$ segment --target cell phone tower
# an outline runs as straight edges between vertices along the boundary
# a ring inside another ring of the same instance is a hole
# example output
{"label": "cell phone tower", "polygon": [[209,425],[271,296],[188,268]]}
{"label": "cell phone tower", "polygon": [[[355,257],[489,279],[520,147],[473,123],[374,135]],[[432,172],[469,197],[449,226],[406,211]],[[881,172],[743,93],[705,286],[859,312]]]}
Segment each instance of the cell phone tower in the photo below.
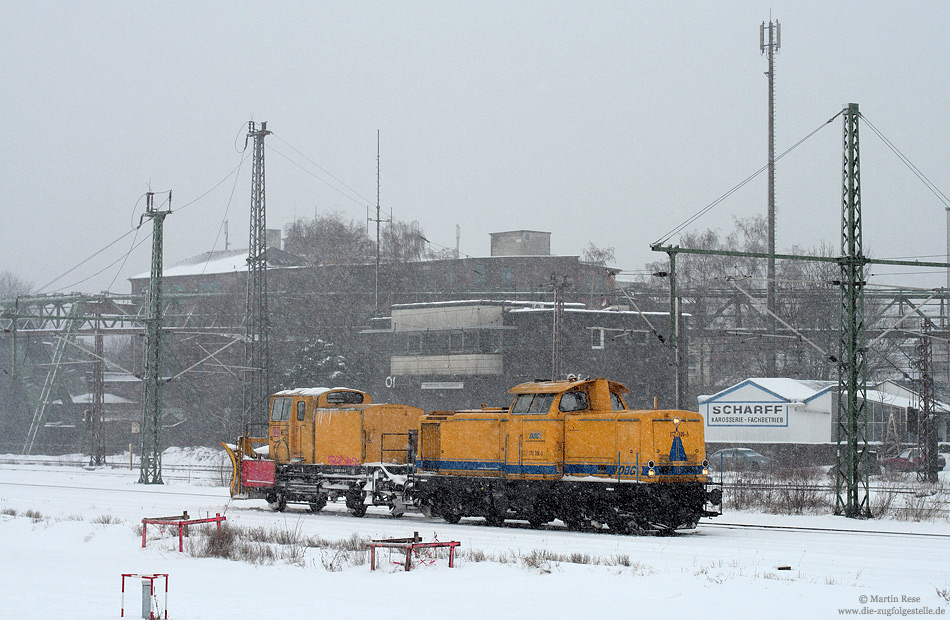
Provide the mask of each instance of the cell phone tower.
{"label": "cell phone tower", "polygon": [[[760,52],[766,55],[768,60],[768,70],[766,74],[768,81],[768,208],[767,221],[768,247],[767,252],[772,255],[767,260],[767,307],[769,311],[769,332],[773,334],[777,328],[773,317],[776,312],[775,285],[776,272],[775,267],[775,172],[775,109],[774,86],[774,57],[781,45],[781,28],[778,20],[770,20],[767,25],[764,21],[760,26]],[[775,353],[770,347],[767,373],[774,377],[777,371]]]}

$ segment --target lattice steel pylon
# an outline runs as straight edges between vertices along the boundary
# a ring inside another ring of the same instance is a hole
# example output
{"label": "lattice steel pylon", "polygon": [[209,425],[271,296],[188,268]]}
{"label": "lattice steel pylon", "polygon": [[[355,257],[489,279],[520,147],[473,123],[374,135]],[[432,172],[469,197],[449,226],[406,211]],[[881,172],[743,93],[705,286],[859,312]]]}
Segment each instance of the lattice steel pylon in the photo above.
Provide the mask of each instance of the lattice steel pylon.
{"label": "lattice steel pylon", "polygon": [[248,423],[262,423],[266,421],[267,402],[269,395],[268,320],[266,269],[266,216],[265,193],[264,137],[270,133],[266,128],[266,122],[261,122],[259,127],[252,120],[249,124],[248,138],[253,138],[253,160],[250,219],[245,330],[245,352],[244,359],[245,375],[243,383],[243,405],[241,425],[242,431]]}
{"label": "lattice steel pylon", "polygon": [[145,365],[142,434],[142,448],[139,484],[163,484],[161,473],[161,462],[162,448],[161,437],[162,419],[161,396],[161,378],[160,374],[162,326],[163,226],[164,218],[171,213],[171,191],[168,192],[168,209],[160,210],[155,208],[153,191],[147,193],[146,211],[142,216],[140,223],[147,217],[153,221],[152,257],[147,305],[145,344]]}
{"label": "lattice steel pylon", "polygon": [[917,422],[918,446],[920,457],[917,470],[917,476],[919,481],[934,483],[938,482],[937,434],[934,404],[935,400],[933,370],[933,356],[930,329],[931,321],[926,318],[923,322],[923,334],[918,340],[915,347],[916,359],[913,364],[919,373],[918,390],[920,397],[920,403]]}
{"label": "lattice steel pylon", "polygon": [[58,381],[62,363],[67,346],[74,339],[82,320],[86,305],[84,301],[73,304],[69,312],[69,317],[63,325],[62,334],[58,336],[47,375],[40,393],[23,449],[23,454],[31,454],[39,432],[43,425],[47,407],[53,401],[53,394]]}
{"label": "lattice steel pylon", "polygon": [[856,103],[849,103],[844,110],[842,187],[841,254],[839,261],[841,277],[841,318],[838,363],[838,383],[836,437],[837,444],[835,473],[836,487],[835,514],[851,517],[870,517],[869,494],[869,458],[867,444],[866,377],[867,373],[864,298],[865,273],[868,262],[863,253],[861,209],[859,140],[858,122],[860,114]]}
{"label": "lattice steel pylon", "polygon": [[105,464],[105,440],[103,428],[104,392],[104,337],[101,331],[101,320],[96,319],[96,332],[94,338],[94,355],[92,375],[92,399],[88,422],[90,430],[90,466],[100,466]]}

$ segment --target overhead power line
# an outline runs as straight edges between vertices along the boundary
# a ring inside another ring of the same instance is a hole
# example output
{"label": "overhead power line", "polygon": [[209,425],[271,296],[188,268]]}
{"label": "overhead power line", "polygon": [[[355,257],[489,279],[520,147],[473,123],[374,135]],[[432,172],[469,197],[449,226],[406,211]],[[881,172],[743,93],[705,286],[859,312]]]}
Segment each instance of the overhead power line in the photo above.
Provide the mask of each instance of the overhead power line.
{"label": "overhead power line", "polygon": [[341,189],[320,176],[309,170],[283,153],[274,148],[271,144],[266,145],[268,149],[273,151],[301,169],[355,203],[363,207],[372,203],[372,201],[364,196],[359,192],[285,140],[277,134],[273,134],[276,139],[280,141],[289,148],[339,185],[347,191]]}
{"label": "overhead power line", "polygon": [[[665,244],[670,239],[707,213],[769,168],[772,163],[766,164],[709,204],[698,211],[689,218],[652,244],[656,246]],[[779,161],[832,122],[844,112],[840,111],[790,147],[774,158],[773,162]]]}
{"label": "overhead power line", "polygon": [[912,162],[879,130],[862,113],[861,117],[874,134],[878,136],[885,144],[898,158],[943,204],[945,208],[950,209],[950,198],[933,183],[927,176],[922,173],[916,165]]}

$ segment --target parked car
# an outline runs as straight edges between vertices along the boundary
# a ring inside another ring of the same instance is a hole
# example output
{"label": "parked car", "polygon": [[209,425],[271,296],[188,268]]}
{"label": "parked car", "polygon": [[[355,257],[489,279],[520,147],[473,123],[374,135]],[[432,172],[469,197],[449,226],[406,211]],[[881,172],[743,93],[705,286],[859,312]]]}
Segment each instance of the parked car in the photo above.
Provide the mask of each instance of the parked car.
{"label": "parked car", "polygon": [[727,448],[718,451],[709,456],[707,460],[712,468],[716,469],[733,470],[751,470],[753,471],[767,469],[775,466],[775,460],[771,457],[767,456],[748,448]]}
{"label": "parked car", "polygon": [[[921,456],[919,448],[906,448],[896,456],[888,458],[882,460],[881,463],[885,470],[903,472],[916,471],[924,465],[921,461]],[[938,454],[937,459],[938,471],[944,469],[946,462],[944,455]]]}

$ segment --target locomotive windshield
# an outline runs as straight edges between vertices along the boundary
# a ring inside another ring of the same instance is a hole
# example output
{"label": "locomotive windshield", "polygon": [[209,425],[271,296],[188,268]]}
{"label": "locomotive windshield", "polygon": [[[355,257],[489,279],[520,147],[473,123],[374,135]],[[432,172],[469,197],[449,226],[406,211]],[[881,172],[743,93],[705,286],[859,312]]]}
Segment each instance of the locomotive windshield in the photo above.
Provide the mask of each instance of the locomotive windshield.
{"label": "locomotive windshield", "polygon": [[516,397],[511,409],[511,414],[542,414],[548,412],[556,394],[538,393],[540,394],[523,394]]}
{"label": "locomotive windshield", "polygon": [[273,421],[287,421],[290,419],[292,406],[292,398],[274,398],[271,419]]}

